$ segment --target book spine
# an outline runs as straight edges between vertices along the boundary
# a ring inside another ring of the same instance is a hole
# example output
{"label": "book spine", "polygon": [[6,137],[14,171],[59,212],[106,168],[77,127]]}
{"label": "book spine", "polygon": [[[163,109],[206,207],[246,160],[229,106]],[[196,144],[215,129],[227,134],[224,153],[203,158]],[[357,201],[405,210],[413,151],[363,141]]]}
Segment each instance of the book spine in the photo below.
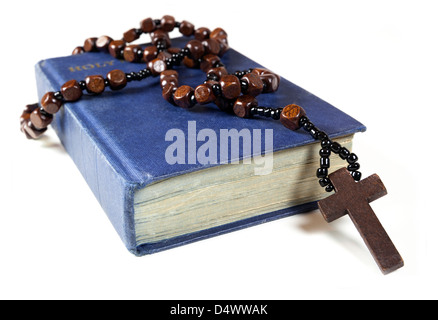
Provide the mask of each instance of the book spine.
{"label": "book spine", "polygon": [[[135,251],[135,234],[133,214],[133,198],[135,186],[127,182],[110,164],[105,154],[102,153],[93,139],[91,134],[83,127],[68,104],[65,104],[55,116],[52,125],[65,149],[70,156],[81,173],[105,212],[127,248],[131,251]],[[40,98],[48,91],[58,91],[60,86],[56,79],[51,79],[49,75],[52,74],[43,60],[35,66],[35,70],[38,94]],[[79,105],[80,101],[75,103]]]}

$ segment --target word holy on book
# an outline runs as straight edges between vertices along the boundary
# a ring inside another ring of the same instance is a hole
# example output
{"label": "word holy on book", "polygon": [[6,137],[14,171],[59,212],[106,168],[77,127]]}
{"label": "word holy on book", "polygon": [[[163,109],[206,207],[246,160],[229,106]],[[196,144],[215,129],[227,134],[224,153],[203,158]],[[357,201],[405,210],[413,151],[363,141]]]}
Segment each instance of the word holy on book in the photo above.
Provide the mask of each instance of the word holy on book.
{"label": "word holy on book", "polygon": [[[237,164],[241,163],[245,164],[254,165],[254,175],[262,175],[271,174],[273,167],[273,129],[253,129],[252,131],[246,128],[240,130],[234,129],[220,129],[219,136],[215,130],[207,128],[202,128],[198,133],[196,126],[196,121],[188,121],[187,128],[187,133],[180,129],[173,128],[168,130],[165,136],[165,142],[172,142],[167,148],[165,154],[166,162],[171,165],[180,164],[200,164],[204,165],[227,164]],[[264,131],[264,149],[262,153],[262,131]]]}

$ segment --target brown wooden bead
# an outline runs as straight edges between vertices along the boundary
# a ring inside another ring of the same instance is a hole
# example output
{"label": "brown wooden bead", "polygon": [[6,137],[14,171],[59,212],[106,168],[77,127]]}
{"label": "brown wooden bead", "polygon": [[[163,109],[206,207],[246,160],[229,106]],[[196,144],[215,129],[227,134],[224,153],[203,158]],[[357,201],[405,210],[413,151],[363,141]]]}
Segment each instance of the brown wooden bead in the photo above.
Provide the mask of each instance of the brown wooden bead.
{"label": "brown wooden bead", "polygon": [[175,54],[180,53],[180,48],[176,47],[170,47],[169,49],[168,47],[166,51],[171,54]]}
{"label": "brown wooden bead", "polygon": [[156,46],[149,46],[145,48],[143,54],[143,60],[147,63],[157,58],[158,54],[158,50]]}
{"label": "brown wooden bead", "polygon": [[54,92],[48,92],[42,97],[41,101],[41,105],[46,112],[52,114],[54,114],[58,112],[62,105],[62,101],[56,98],[55,97]]}
{"label": "brown wooden bead", "polygon": [[202,27],[195,30],[194,35],[195,39],[201,41],[209,38],[211,32],[210,29],[203,27]]}
{"label": "brown wooden bead", "polygon": [[227,37],[228,36],[224,29],[220,28],[215,28],[210,34],[210,38],[214,39],[219,38]]}
{"label": "brown wooden bead", "polygon": [[221,50],[221,46],[219,42],[215,39],[213,39],[209,38],[211,39],[206,39],[202,41],[205,51],[206,54],[210,54],[217,55],[219,54]]}
{"label": "brown wooden bead", "polygon": [[126,46],[123,51],[123,56],[126,61],[131,62],[140,62],[143,56],[143,51],[141,47],[142,46],[136,45],[128,45],[130,46]]}
{"label": "brown wooden bead", "polygon": [[228,42],[227,37],[223,36],[222,37],[218,36],[214,39],[217,40],[220,44],[220,51],[218,55],[221,56],[225,54],[229,49],[229,45]]}
{"label": "brown wooden bead", "polygon": [[260,75],[260,76],[265,75],[273,75],[277,78],[278,82],[279,83],[280,83],[281,77],[277,74],[267,69],[263,68],[254,68],[253,70],[252,68],[252,73],[254,73]]}
{"label": "brown wooden bead", "polygon": [[183,62],[184,65],[189,68],[199,68],[199,62],[196,60],[191,59],[187,57],[184,57]]}
{"label": "brown wooden bead", "polygon": [[263,92],[265,93],[269,93],[277,91],[279,87],[280,81],[280,76],[267,69],[261,68],[253,68],[252,73],[259,75],[264,84],[264,88]]}
{"label": "brown wooden bead", "polygon": [[245,81],[248,83],[248,87],[246,93],[247,94],[252,96],[255,97],[263,92],[264,86],[264,84],[259,75],[258,75],[254,73],[249,73],[241,77],[241,81]]}
{"label": "brown wooden bead", "polygon": [[47,130],[47,126],[46,128],[38,129],[34,126],[30,120],[29,120],[22,122],[20,129],[26,136],[29,139],[37,139]]}
{"label": "brown wooden bead", "polygon": [[221,60],[217,55],[211,54],[205,54],[207,55],[203,56],[200,64],[200,69],[205,72],[206,72],[215,66],[216,64],[221,62]]}
{"label": "brown wooden bead", "polygon": [[220,80],[220,84],[222,92],[222,95],[227,99],[234,99],[238,97],[241,93],[241,87],[240,83],[239,78],[233,75],[223,75]]}
{"label": "brown wooden bead", "polygon": [[199,59],[204,55],[205,51],[201,41],[197,40],[192,40],[187,43],[186,48],[189,49],[190,53],[190,57],[195,60]]}
{"label": "brown wooden bead", "polygon": [[127,78],[125,73],[121,70],[116,69],[111,71],[107,74],[107,78],[109,82],[109,85],[112,90],[119,90],[125,87],[127,83]]}
{"label": "brown wooden bead", "polygon": [[53,115],[45,112],[45,111],[40,108],[36,108],[30,115],[30,120],[36,129],[40,130],[41,129],[47,128],[53,120]]}
{"label": "brown wooden bead", "polygon": [[72,54],[73,55],[77,55],[81,54],[85,52],[84,48],[81,46],[76,47],[73,51]]}
{"label": "brown wooden bead", "polygon": [[85,80],[87,92],[95,94],[99,94],[105,91],[105,81],[103,77],[99,75],[92,75],[87,77],[86,76]]}
{"label": "brown wooden bead", "polygon": [[165,31],[168,32],[174,31],[173,30],[175,26],[175,22],[176,22],[174,17],[169,15],[162,16],[160,28]]}
{"label": "brown wooden bead", "polygon": [[96,42],[97,38],[96,37],[93,37],[86,39],[84,42],[83,48],[85,52],[91,52],[96,51]]}
{"label": "brown wooden bead", "polygon": [[252,114],[250,114],[250,109],[258,106],[258,102],[254,96],[248,95],[243,95],[239,97],[238,97],[235,102],[233,108],[234,113],[239,117],[244,118],[248,117]]}
{"label": "brown wooden bead", "polygon": [[135,28],[131,28],[133,29],[130,29],[123,34],[123,40],[128,43],[130,43],[138,39],[139,38],[139,34],[137,32]]}
{"label": "brown wooden bead", "polygon": [[175,104],[173,98],[173,96],[178,87],[172,84],[173,83],[169,83],[165,86],[164,87],[162,93],[163,98],[167,101],[173,104]]}
{"label": "brown wooden bead", "polygon": [[189,36],[193,35],[195,28],[193,24],[185,20],[181,22],[179,29],[180,33],[184,35],[185,36]]}
{"label": "brown wooden bead", "polygon": [[299,125],[300,118],[306,115],[304,109],[297,105],[293,104],[292,104],[283,108],[282,112],[280,116],[280,122],[287,128],[292,130],[296,130],[300,128],[300,123]]}
{"label": "brown wooden bead", "polygon": [[150,33],[151,39],[152,44],[156,46],[157,45],[160,43],[166,44],[164,45],[167,47],[168,47],[172,44],[171,43],[168,33],[162,30],[162,29],[158,29]]}
{"label": "brown wooden bead", "polygon": [[160,79],[160,84],[163,89],[167,84],[172,84],[177,87],[179,86],[179,82],[177,78],[171,77],[165,77]]}
{"label": "brown wooden bead", "polygon": [[178,79],[179,76],[177,71],[175,70],[169,69],[171,70],[166,70],[162,72],[161,72],[160,76],[160,80],[164,80],[162,79],[170,77]]}
{"label": "brown wooden bead", "polygon": [[225,67],[215,67],[217,68],[212,68],[206,71],[207,76],[212,75],[216,76],[216,77],[219,81],[224,75],[228,75],[228,73]]}
{"label": "brown wooden bead", "polygon": [[123,57],[122,53],[124,49],[126,44],[125,41],[121,40],[114,40],[109,44],[108,51],[111,55],[113,57],[117,59],[121,59]]}
{"label": "brown wooden bead", "polygon": [[176,105],[182,108],[189,108],[193,107],[192,97],[194,93],[194,89],[189,86],[185,85],[183,85],[176,90],[173,96],[173,99]]}
{"label": "brown wooden bead", "polygon": [[106,52],[108,52],[108,49],[110,44],[113,40],[111,37],[107,36],[100,36],[96,41],[96,47],[97,51]]}
{"label": "brown wooden bead", "polygon": [[205,84],[198,85],[195,89],[194,93],[196,101],[200,104],[207,104],[212,102],[216,100],[216,97],[212,89],[212,84],[210,83],[203,83]]}
{"label": "brown wooden bead", "polygon": [[151,61],[147,64],[153,76],[156,76],[167,69],[167,67],[166,62],[161,59],[157,58]]}
{"label": "brown wooden bead", "polygon": [[151,18],[145,18],[147,19],[142,20],[140,24],[141,29],[144,33],[148,33],[152,32],[156,29],[156,25],[153,19]]}
{"label": "brown wooden bead", "polygon": [[157,58],[163,60],[164,62],[167,58],[171,58],[173,56],[168,52],[166,51],[168,50],[164,51],[163,51],[158,54]]}
{"label": "brown wooden bead", "polygon": [[65,101],[67,101],[71,102],[79,100],[82,96],[82,90],[79,84],[76,80],[70,80],[65,83],[61,88],[61,93]]}
{"label": "brown wooden bead", "polygon": [[223,97],[217,97],[215,101],[215,103],[221,111],[229,113],[232,113],[233,111],[233,107],[235,103],[235,99],[227,99]]}
{"label": "brown wooden bead", "polygon": [[162,88],[164,89],[165,86],[170,83],[177,87],[179,86],[178,77],[178,73],[174,70],[166,70],[160,73],[160,83]]}

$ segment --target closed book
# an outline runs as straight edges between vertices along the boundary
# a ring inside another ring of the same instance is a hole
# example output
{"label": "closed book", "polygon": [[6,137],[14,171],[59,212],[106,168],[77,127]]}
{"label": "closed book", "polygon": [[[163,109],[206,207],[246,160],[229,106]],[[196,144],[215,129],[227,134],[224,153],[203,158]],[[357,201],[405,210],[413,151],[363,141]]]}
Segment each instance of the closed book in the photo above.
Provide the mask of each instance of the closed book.
{"label": "closed book", "polygon": [[[319,163],[320,144],[302,129],[293,132],[277,121],[266,117],[241,118],[222,111],[214,104],[185,109],[175,107],[164,100],[158,79],[151,77],[138,82],[132,81],[121,91],[107,90],[99,96],[85,94],[78,102],[68,103],[56,114],[52,125],[64,147],[77,166],[128,250],[139,256],[156,252],[275,219],[315,209],[317,201],[329,195],[319,185],[316,173]],[[323,100],[283,78],[277,92],[257,96],[259,105],[269,107],[283,107],[289,104],[297,104],[303,107],[311,121],[333,139],[350,149],[354,133],[366,130],[362,124]],[[40,98],[48,91],[58,91],[65,82],[72,79],[80,81],[93,74],[105,76],[112,69],[120,69],[126,72],[138,71],[144,68],[143,64],[123,62],[103,53],[87,53],[78,55],[43,60],[36,65],[36,78]],[[221,59],[230,72],[262,66],[231,48]],[[179,83],[188,85],[194,88],[206,79],[205,73],[198,69],[190,69],[182,66],[176,68],[179,72]],[[330,170],[334,170],[346,164],[337,157],[332,157]],[[173,39],[173,46],[182,47],[188,41],[183,38]]]}

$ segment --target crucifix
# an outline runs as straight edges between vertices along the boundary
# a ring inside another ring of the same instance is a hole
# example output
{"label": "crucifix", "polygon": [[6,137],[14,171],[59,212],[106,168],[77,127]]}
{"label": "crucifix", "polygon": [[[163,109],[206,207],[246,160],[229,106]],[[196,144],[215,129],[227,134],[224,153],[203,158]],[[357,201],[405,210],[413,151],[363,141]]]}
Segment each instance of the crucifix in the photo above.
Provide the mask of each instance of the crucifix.
{"label": "crucifix", "polygon": [[383,274],[387,274],[403,266],[404,264],[403,260],[389,237],[373,211],[369,203],[387,194],[386,189],[378,175],[375,174],[359,182],[354,180],[346,168],[342,168],[328,175],[335,189],[336,193],[318,202],[319,209],[327,222],[331,222],[347,214],[348,214],[358,230],[375,260],[379,266]]}

